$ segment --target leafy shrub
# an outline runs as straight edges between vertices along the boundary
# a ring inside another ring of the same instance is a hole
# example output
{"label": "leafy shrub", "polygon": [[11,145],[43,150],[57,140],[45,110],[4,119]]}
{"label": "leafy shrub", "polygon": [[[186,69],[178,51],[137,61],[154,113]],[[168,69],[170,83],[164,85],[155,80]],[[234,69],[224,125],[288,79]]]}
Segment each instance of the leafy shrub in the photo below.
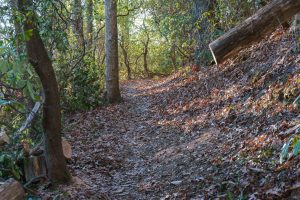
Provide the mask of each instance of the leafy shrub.
{"label": "leafy shrub", "polygon": [[7,152],[9,151],[3,152],[4,151],[0,152],[0,177],[5,178],[12,177],[18,180],[20,180],[23,174],[22,170],[17,163],[21,155],[19,151],[17,151]]}

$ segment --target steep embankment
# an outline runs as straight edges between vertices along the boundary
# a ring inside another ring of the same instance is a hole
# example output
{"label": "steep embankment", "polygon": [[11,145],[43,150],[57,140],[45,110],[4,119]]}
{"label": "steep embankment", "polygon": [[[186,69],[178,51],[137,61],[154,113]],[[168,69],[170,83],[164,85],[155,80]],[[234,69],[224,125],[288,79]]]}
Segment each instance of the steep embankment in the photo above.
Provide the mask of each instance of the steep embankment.
{"label": "steep embankment", "polygon": [[156,80],[129,81],[122,84],[124,103],[101,108],[88,112],[78,113],[69,117],[66,122],[65,135],[72,144],[74,155],[69,165],[75,182],[69,186],[60,188],[58,192],[40,191],[41,195],[58,195],[65,199],[215,199],[235,199],[239,198],[281,199],[286,198],[291,192],[298,175],[299,157],[295,158],[282,165],[279,164],[279,154],[286,137],[280,137],[279,133],[299,123],[299,109],[294,108],[289,102],[299,93],[299,86],[300,56],[296,48],[295,39],[279,30],[268,39],[248,49],[232,60],[220,66],[212,66],[201,69],[198,73],[182,71],[164,79]]}

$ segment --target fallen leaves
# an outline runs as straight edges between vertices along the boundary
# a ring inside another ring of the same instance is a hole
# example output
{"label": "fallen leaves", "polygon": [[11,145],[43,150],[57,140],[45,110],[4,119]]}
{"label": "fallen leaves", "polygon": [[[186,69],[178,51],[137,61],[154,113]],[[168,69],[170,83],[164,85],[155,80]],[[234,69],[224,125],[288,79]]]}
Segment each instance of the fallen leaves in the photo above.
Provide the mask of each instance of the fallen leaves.
{"label": "fallen leaves", "polygon": [[[266,40],[241,53],[246,54],[246,60],[233,60],[224,65],[201,69],[198,73],[178,72],[169,77],[157,80],[149,80],[127,81],[122,84],[124,103],[102,107],[93,111],[78,113],[67,117],[65,132],[66,137],[73,147],[73,156],[69,165],[73,175],[78,178],[73,185],[61,189],[74,199],[100,198],[107,199],[201,199],[228,198],[269,199],[282,197],[297,175],[297,162],[295,158],[279,166],[279,153],[286,134],[282,134],[294,125],[298,110],[283,102],[285,87],[297,88],[299,75],[295,73],[300,67],[294,63],[300,55],[290,54],[283,48],[290,48],[288,42],[278,42],[284,36],[279,30],[270,40]],[[292,93],[293,89],[286,92]]]}

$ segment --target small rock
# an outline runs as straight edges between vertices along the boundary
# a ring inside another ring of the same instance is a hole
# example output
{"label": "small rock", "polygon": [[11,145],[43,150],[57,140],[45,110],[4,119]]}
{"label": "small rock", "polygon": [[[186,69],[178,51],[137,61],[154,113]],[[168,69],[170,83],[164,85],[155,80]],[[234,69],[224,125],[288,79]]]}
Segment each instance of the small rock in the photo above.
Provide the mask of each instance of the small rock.
{"label": "small rock", "polygon": [[178,186],[183,182],[181,181],[174,181],[170,183],[173,185]]}

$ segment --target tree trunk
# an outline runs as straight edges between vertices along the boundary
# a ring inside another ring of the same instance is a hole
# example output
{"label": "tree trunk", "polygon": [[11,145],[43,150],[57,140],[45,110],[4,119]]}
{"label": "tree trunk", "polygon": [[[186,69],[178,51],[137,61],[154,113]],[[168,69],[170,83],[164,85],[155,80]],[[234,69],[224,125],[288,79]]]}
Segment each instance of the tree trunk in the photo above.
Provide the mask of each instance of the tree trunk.
{"label": "tree trunk", "polygon": [[274,31],[276,27],[285,23],[298,12],[300,11],[300,0],[275,0],[270,3],[261,9],[255,14],[216,40],[212,42],[209,46],[214,58],[216,63],[219,64],[221,63],[231,56],[235,54],[250,44],[254,42],[258,41],[268,34]]}
{"label": "tree trunk", "polygon": [[144,66],[143,64],[144,70],[145,75],[146,73],[147,78],[151,78],[150,72],[149,72],[147,59],[148,53],[148,47],[150,39],[148,33],[147,35],[147,39],[145,43],[144,44],[144,49],[143,56]]}
{"label": "tree trunk", "polygon": [[121,41],[120,44],[121,49],[123,54],[124,62],[125,66],[127,70],[127,79],[130,80],[132,79],[131,72],[130,64],[127,51],[126,49],[128,49],[128,46],[125,46],[124,41]]}
{"label": "tree trunk", "polygon": [[143,57],[144,65],[143,63],[144,72],[147,78],[151,78],[151,75],[148,68],[148,59],[147,61],[148,53],[148,47],[150,42],[150,38],[149,33],[147,29],[147,27],[145,23],[145,19],[144,18],[143,23],[144,30],[146,37],[146,41],[144,41],[142,42],[144,46]]}
{"label": "tree trunk", "polygon": [[208,34],[207,32],[208,22],[207,18],[202,16],[204,12],[208,11],[209,8],[213,1],[205,0],[193,0],[193,9],[192,11],[196,27],[195,27],[197,30],[195,34],[197,47],[196,45],[196,51],[194,55],[194,62],[198,65],[205,62],[201,59],[201,57],[202,51],[206,50],[208,42]]}
{"label": "tree trunk", "polygon": [[111,103],[120,101],[121,99],[120,91],[119,86],[119,68],[118,63],[119,65],[118,56],[118,41],[117,18],[117,0],[105,0],[105,14],[106,28],[105,39],[106,61],[106,68],[105,73],[106,77],[106,81],[105,85],[106,89],[107,101]]}
{"label": "tree trunk", "polygon": [[[124,62],[127,72],[127,79],[130,80],[132,79],[131,71],[129,54],[130,50],[130,28],[129,24],[130,14],[129,12],[127,16],[123,16],[119,21],[120,29],[120,34],[121,38],[120,45],[122,52],[124,60]],[[125,0],[124,4],[128,9],[129,4],[129,0]]]}
{"label": "tree trunk", "polygon": [[24,32],[32,32],[30,39],[26,41],[26,46],[28,59],[34,68],[40,79],[45,93],[45,101],[43,107],[43,123],[44,139],[46,163],[48,171],[48,176],[51,181],[55,183],[66,183],[71,179],[68,171],[63,153],[62,144],[60,135],[61,125],[61,117],[60,102],[58,86],[51,60],[48,55],[37,28],[35,24],[36,20],[36,15],[27,15],[28,12],[33,12],[31,8],[33,4],[31,0],[18,0],[18,6],[20,11],[26,18],[24,22]]}
{"label": "tree trunk", "polygon": [[81,0],[73,0],[72,9],[72,26],[73,32],[76,38],[79,48],[85,47],[84,46],[85,44],[84,39],[83,24],[82,11]]}
{"label": "tree trunk", "polygon": [[176,64],[177,66],[176,59],[176,45],[174,44],[172,44],[170,54],[171,59],[174,70],[176,72],[177,69],[176,66],[177,68]]}
{"label": "tree trunk", "polygon": [[93,26],[94,14],[93,16],[94,7],[93,0],[86,0],[86,17],[87,39],[87,50],[89,53],[92,49],[93,37]]}

